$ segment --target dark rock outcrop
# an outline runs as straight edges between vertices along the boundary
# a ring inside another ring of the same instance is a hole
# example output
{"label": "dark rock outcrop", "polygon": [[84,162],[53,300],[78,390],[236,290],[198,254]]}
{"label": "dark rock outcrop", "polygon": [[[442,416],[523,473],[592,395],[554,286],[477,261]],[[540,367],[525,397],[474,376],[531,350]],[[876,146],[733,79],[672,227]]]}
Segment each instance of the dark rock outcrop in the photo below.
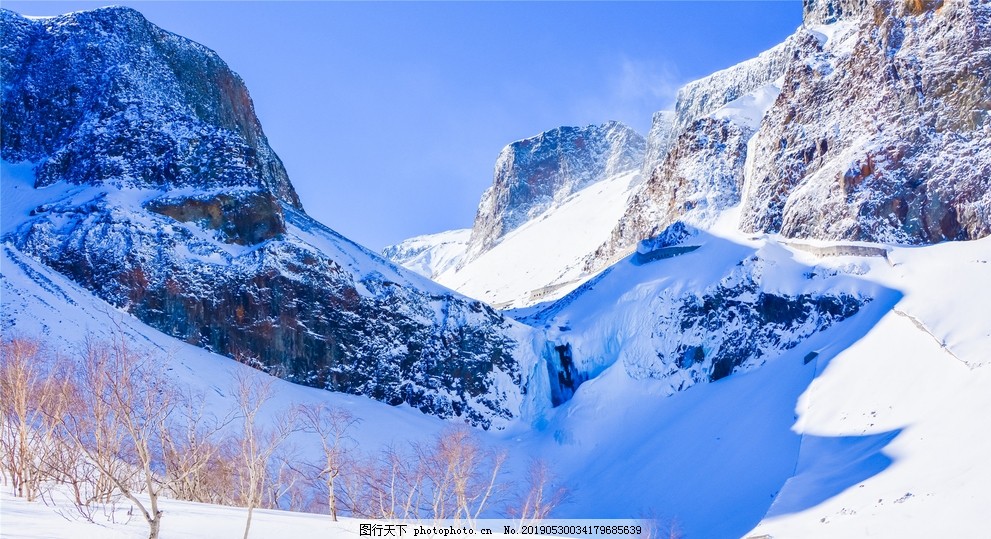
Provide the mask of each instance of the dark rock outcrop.
{"label": "dark rock outcrop", "polygon": [[842,20],[856,18],[867,9],[868,0],[803,0],[803,20],[806,25],[829,24]]}
{"label": "dark rock outcrop", "polygon": [[[683,297],[669,317],[661,317],[658,322],[658,330],[677,324],[682,335],[669,354],[659,358],[663,362],[676,365],[690,373],[695,381],[715,381],[731,374],[739,367],[762,363],[765,355],[778,353],[793,348],[805,339],[857,313],[866,300],[845,294],[829,295],[798,294],[788,295],[765,292],[753,280],[746,280],[730,286],[719,286],[700,295]],[[653,377],[663,373],[651,370],[643,374]]]}
{"label": "dark rock outcrop", "polygon": [[275,237],[286,232],[284,216],[280,205],[268,191],[251,191],[243,193],[223,193],[208,197],[182,197],[178,198],[164,197],[148,201],[144,207],[152,212],[167,216],[181,222],[192,222],[203,228],[218,231],[223,242],[244,245],[254,245]]}

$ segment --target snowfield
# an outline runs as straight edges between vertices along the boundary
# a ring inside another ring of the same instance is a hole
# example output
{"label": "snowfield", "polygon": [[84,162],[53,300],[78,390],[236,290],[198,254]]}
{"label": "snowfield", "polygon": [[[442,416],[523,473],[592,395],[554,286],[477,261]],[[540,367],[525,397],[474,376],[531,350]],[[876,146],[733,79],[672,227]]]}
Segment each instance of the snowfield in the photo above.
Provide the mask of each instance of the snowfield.
{"label": "snowfield", "polygon": [[386,247],[382,253],[386,258],[395,261],[425,277],[433,278],[458,264],[465,253],[472,229],[459,229],[414,237],[392,246]]}
{"label": "snowfield", "polygon": [[[119,504],[112,519],[101,510],[97,510],[92,524],[73,512],[72,503],[59,501],[59,493],[53,494],[54,502],[51,506],[40,503],[28,503],[24,499],[12,497],[5,489],[0,496],[3,512],[3,520],[0,524],[0,537],[7,539],[51,539],[55,538],[92,539],[143,539],[147,537],[147,525],[136,515],[129,519],[127,515],[128,504]],[[246,509],[172,500],[165,500],[161,507],[164,512],[163,538],[190,539],[236,537],[242,537],[246,513]],[[356,520],[344,518],[333,523],[329,516],[269,510],[256,510],[252,522],[252,537],[334,538],[358,537],[360,523]]]}

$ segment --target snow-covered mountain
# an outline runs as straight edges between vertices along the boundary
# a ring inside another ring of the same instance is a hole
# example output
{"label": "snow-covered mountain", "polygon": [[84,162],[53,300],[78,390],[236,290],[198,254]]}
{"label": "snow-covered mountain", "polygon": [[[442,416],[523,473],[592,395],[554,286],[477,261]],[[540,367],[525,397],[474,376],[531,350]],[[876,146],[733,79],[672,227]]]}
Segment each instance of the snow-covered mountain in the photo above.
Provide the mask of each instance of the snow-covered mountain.
{"label": "snow-covered mountain", "polygon": [[744,192],[741,228],[751,232],[779,232],[788,237],[882,241],[919,244],[978,238],[991,234],[991,69],[991,6],[986,2],[918,1],[908,2],[879,1],[870,3],[861,15],[809,33],[798,48],[784,79],[781,94],[760,126],[753,149],[753,176]]}
{"label": "snow-covered mountain", "polygon": [[1,11],[3,96],[4,244],[64,274],[99,297],[180,340],[233,357],[299,383],[373,397],[392,404],[404,402],[441,417],[460,417],[486,427],[518,417],[526,368],[532,361],[527,329],[491,309],[388,262],[306,216],[280,162],[268,146],[242,81],[209,49],[158,28],[129,8],[107,8],[40,20],[28,19],[9,11]]}
{"label": "snow-covered mountain", "polygon": [[[474,225],[465,244],[462,231],[451,231],[409,239],[383,250],[383,256],[463,293],[500,307],[518,307],[562,296],[589,277],[583,261],[595,247],[605,241],[639,176],[647,144],[644,138],[622,123],[610,122],[599,126],[561,127],[506,145],[496,161],[493,185],[482,195]],[[651,137],[658,138],[660,133],[652,130]]]}
{"label": "snow-covered mountain", "polygon": [[387,247],[383,249],[382,255],[386,258],[426,277],[436,279],[438,275],[451,268],[457,267],[465,253],[471,233],[471,229],[459,229],[432,234],[417,236]]}
{"label": "snow-covered mountain", "polygon": [[[440,430],[442,422],[409,409],[506,429],[484,435],[491,448],[508,449],[507,473],[520,477],[529,458],[543,458],[574,493],[555,516],[591,518],[650,516],[688,537],[983,537],[991,467],[986,411],[991,404],[991,334],[985,313],[991,298],[991,238],[951,241],[987,235],[988,226],[988,4],[972,1],[807,0],[807,25],[770,53],[687,86],[675,114],[658,114],[639,160],[616,152],[622,165],[583,183],[560,172],[578,150],[575,133],[539,137],[510,151],[487,199],[478,251],[469,257],[465,231],[408,241],[389,252],[471,296],[519,308],[502,313],[392,265],[309,219],[270,164],[258,170],[250,156],[264,154],[260,129],[252,138],[175,100],[164,107],[223,147],[243,148],[216,185],[202,183],[192,161],[166,159],[154,173],[121,157],[111,135],[93,159],[67,142],[49,142],[59,129],[4,122],[4,152],[23,162],[3,164],[3,330],[48,335],[53,341],[121,324],[132,338],[184,351],[172,372],[217,393],[221,371],[244,367],[203,350],[268,354],[251,357],[291,380],[368,395],[396,406],[284,384],[279,388],[303,401],[338,400],[366,417],[356,439],[367,447]],[[4,110],[61,95],[62,79],[52,76],[45,86],[9,84],[26,60],[20,48],[49,43],[48,34],[79,32],[91,20],[108,29],[125,9],[33,22],[4,12]],[[133,136],[164,134],[170,148],[192,143],[162,109],[133,109],[123,82],[98,91],[76,87],[109,114],[87,116],[79,136],[104,136],[106,117],[140,123]],[[878,221],[872,204],[892,194],[905,197],[905,211]],[[59,181],[51,155],[64,155],[69,170],[89,171],[82,181]],[[195,93],[204,110],[222,110],[223,98]],[[176,180],[160,180],[173,162],[182,163]],[[107,70],[128,73],[123,52]],[[525,153],[538,146],[551,164]],[[856,164],[859,151],[883,151]],[[907,152],[890,153],[897,136]],[[55,115],[55,125],[78,125]]]}
{"label": "snow-covered mountain", "polygon": [[[988,496],[982,484],[991,477],[991,466],[980,453],[991,448],[982,411],[989,401],[991,335],[980,313],[987,294],[991,248],[987,239],[917,248],[889,247],[887,257],[843,255],[872,245],[790,244],[776,237],[756,240],[707,236],[698,251],[638,265],[633,256],[571,296],[530,317],[541,321],[556,344],[548,358],[560,353],[575,370],[556,369],[561,386],[581,381],[571,399],[554,410],[544,428],[558,443],[549,451],[577,482],[585,478],[601,487],[584,489],[564,515],[588,515],[587,507],[597,503],[599,514],[628,515],[631,505],[675,521],[686,536],[711,537],[923,537],[945,534],[962,537],[981,537]],[[795,320],[782,326],[759,312],[768,293],[788,312],[816,316],[817,307],[801,296],[832,298],[872,296],[855,314],[820,331]],[[711,383],[698,383],[690,365],[708,365],[713,354],[736,352],[748,359],[732,375]],[[746,266],[758,288],[749,296],[725,295]],[[690,313],[692,304],[706,301],[708,290],[725,299],[697,318],[669,313]],[[764,339],[760,331],[777,326],[782,341]],[[624,498],[620,489],[638,492],[638,500]]]}
{"label": "snow-covered mountain", "polygon": [[[527,305],[549,288],[570,282],[572,288],[633,250],[638,241],[654,236],[676,221],[707,227],[726,210],[742,204],[739,227],[749,232],[778,232],[793,238],[929,243],[946,239],[978,238],[991,233],[991,148],[986,110],[991,108],[991,86],[987,66],[991,65],[991,17],[985,4],[964,1],[943,7],[941,2],[894,3],[836,0],[805,3],[806,25],[779,45],[754,58],[685,85],[679,92],[674,113],[657,112],[645,143],[640,179],[631,190],[625,210],[605,237],[598,229],[580,228],[574,235],[602,238],[601,244],[582,253],[571,252],[567,261],[545,258],[543,265],[555,265],[550,277],[525,268],[542,250],[508,246],[499,260],[455,276],[494,245],[477,239],[496,235],[487,224],[497,194],[508,200],[499,180],[483,197],[469,249],[476,249],[451,269],[433,274],[440,282],[500,306]],[[528,219],[555,220],[556,206],[537,214],[516,212],[512,222],[521,227]],[[528,191],[517,190],[514,205],[525,208]],[[519,258],[504,260],[510,252]]]}
{"label": "snow-covered mountain", "polygon": [[501,151],[496,161],[493,184],[482,194],[465,257],[460,264],[466,264],[493,247],[507,234],[536,216],[559,205],[572,194],[595,182],[640,168],[645,149],[645,140],[641,135],[619,122],[609,122],[600,126],[572,127],[559,127],[532,137],[511,143]]}
{"label": "snow-covered mountain", "polygon": [[[991,442],[983,427],[991,396],[991,334],[981,313],[991,299],[991,246],[988,239],[915,247],[787,241],[777,236],[753,239],[733,231],[735,219],[726,219],[707,234],[687,228],[659,239],[565,300],[515,314],[536,322],[553,340],[544,352],[532,389],[548,387],[563,355],[573,361],[574,392],[554,405],[549,394],[526,404],[523,419],[504,431],[482,434],[491,448],[508,450],[507,472],[515,478],[532,458],[544,458],[573,494],[554,516],[589,518],[657,518],[660,526],[690,537],[732,538],[745,536],[822,537],[878,535],[882,537],[981,536],[991,477]],[[138,344],[168,352],[173,361],[167,371],[222,407],[229,403],[231,372],[251,372],[244,365],[174,339],[121,312],[61,274],[6,245],[0,260],[5,333],[44,335],[52,345],[72,346],[85,335],[107,336],[121,331]],[[363,450],[430,438],[445,423],[403,405],[394,407],[366,399],[279,382],[278,403],[342,405],[362,419],[352,436]],[[106,523],[66,519],[48,506],[3,499],[3,532],[36,539],[64,535],[102,537],[111,529],[122,537],[146,537],[147,529],[141,521]],[[243,525],[243,510],[169,502],[164,529],[193,538]],[[299,526],[303,537],[326,536],[338,528],[325,516],[317,519],[263,512],[257,530]],[[754,354],[732,374],[709,384],[702,367],[743,343],[746,332],[754,332]],[[722,302],[722,316],[687,317],[701,333],[673,328],[669,314],[681,311],[706,293]],[[821,328],[802,323],[803,316],[821,316],[830,298],[869,297],[853,314]],[[787,339],[778,344],[754,321],[766,319]],[[683,344],[700,347],[704,358],[696,364],[697,353],[664,355]],[[734,283],[755,283],[751,296],[736,293]],[[38,194],[27,182],[13,188],[14,194]],[[659,249],[700,246],[680,254]],[[708,323],[727,331],[706,335]],[[6,182],[3,201],[14,199]],[[558,377],[558,387],[567,387],[567,375]]]}
{"label": "snow-covered mountain", "polygon": [[526,306],[560,297],[579,285],[590,276],[584,270],[583,261],[593,249],[607,238],[611,227],[624,210],[627,199],[639,176],[636,171],[629,171],[588,185],[560,202],[558,206],[528,221],[504,237],[497,245],[459,267],[451,267],[435,277],[438,282],[501,308]]}

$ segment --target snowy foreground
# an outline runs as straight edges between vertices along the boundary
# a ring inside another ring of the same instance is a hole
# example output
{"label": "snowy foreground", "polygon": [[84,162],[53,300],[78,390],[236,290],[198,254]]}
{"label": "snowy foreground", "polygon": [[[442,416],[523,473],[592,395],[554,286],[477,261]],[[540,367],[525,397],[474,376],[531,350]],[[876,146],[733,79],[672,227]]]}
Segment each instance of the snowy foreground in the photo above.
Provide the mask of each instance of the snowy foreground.
{"label": "snowy foreground", "polygon": [[[128,521],[126,503],[120,503],[112,522],[104,512],[97,511],[91,523],[83,519],[68,502],[56,505],[48,506],[41,503],[29,503],[19,498],[14,498],[5,490],[1,497],[3,517],[0,523],[0,537],[14,539],[40,539],[63,538],[94,539],[135,539],[148,537],[147,526],[137,514]],[[243,535],[246,510],[236,508],[169,500],[163,502],[163,538],[182,539],[239,537]],[[328,516],[256,509],[252,523],[251,537],[320,538],[358,537],[359,521],[345,518],[333,523]]]}
{"label": "snowy foreground", "polygon": [[[987,507],[991,507],[991,437],[986,411],[991,409],[991,329],[986,312],[991,302],[991,239],[914,248],[890,247],[887,257],[817,256],[807,248],[768,237],[747,237],[717,226],[709,243],[693,253],[640,265],[624,261],[558,315],[575,318],[609,308],[631,324],[624,355],[636,349],[635,324],[650,314],[634,310],[635,300],[663,287],[686,287],[740,261],[734,252],[759,252],[782,288],[799,288],[813,281],[802,272],[837,276],[877,295],[860,314],[815,335],[757,368],[671,394],[671,380],[634,379],[620,357],[579,387],[573,398],[559,407],[533,409],[506,430],[479,434],[488,445],[508,450],[507,478],[510,483],[521,475],[531,457],[543,457],[573,494],[553,515],[560,518],[657,518],[691,538],[771,537],[988,537]],[[107,336],[114,327],[142,345],[169,355],[169,376],[198,389],[220,410],[229,407],[232,372],[266,376],[233,361],[177,341],[144,325],[6,244],[1,254],[4,333],[40,336],[54,345],[73,346],[85,335]],[[276,380],[277,397],[270,406],[325,403],[346,408],[362,420],[353,433],[359,447],[370,454],[389,444],[429,439],[448,424],[404,406],[392,407],[365,398],[325,392]],[[136,517],[125,526],[68,521],[51,508],[14,499],[4,491],[0,529],[1,537],[144,537],[146,524]],[[162,537],[237,537],[241,532],[243,510],[167,501]],[[353,522],[334,525],[324,516],[258,511],[251,537],[330,537],[356,529]],[[599,325],[584,330],[587,336],[621,320],[602,317]],[[17,215],[4,211],[5,229]]]}

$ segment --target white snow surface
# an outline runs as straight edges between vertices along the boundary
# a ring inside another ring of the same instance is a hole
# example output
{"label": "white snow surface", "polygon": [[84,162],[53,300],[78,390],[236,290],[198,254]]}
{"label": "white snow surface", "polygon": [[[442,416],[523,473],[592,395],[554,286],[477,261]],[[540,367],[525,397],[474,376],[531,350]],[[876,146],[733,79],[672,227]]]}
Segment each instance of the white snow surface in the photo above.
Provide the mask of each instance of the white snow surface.
{"label": "white snow surface", "polygon": [[779,78],[773,82],[769,83],[730,102],[713,112],[709,116],[718,119],[727,119],[753,130],[758,128],[762,119],[780,93],[783,79]]}
{"label": "white snow surface", "polygon": [[383,256],[425,277],[432,278],[458,265],[465,253],[471,233],[471,229],[457,229],[413,237],[396,244],[385,247],[382,252]]}
{"label": "white snow surface", "polygon": [[[113,521],[107,518],[99,509],[92,524],[72,514],[68,497],[57,490],[49,501],[53,506],[40,503],[29,503],[23,499],[14,497],[5,489],[0,493],[3,512],[3,522],[0,526],[0,537],[7,539],[142,539],[148,537],[147,526],[136,514],[129,519],[126,513],[129,503],[118,504]],[[242,537],[246,516],[246,509],[165,499],[160,506],[163,512],[162,538],[186,539]],[[359,521],[347,518],[332,523],[330,516],[260,509],[256,509],[253,514],[250,537],[257,538],[273,537],[324,538],[359,537]]]}
{"label": "white snow surface", "polygon": [[638,182],[639,173],[626,172],[595,183],[573,194],[556,207],[530,220],[504,237],[496,246],[459,268],[453,267],[437,276],[438,282],[464,294],[500,307],[520,307],[561,297],[591,277],[582,273],[583,259],[604,241],[623,212],[632,187]]}

